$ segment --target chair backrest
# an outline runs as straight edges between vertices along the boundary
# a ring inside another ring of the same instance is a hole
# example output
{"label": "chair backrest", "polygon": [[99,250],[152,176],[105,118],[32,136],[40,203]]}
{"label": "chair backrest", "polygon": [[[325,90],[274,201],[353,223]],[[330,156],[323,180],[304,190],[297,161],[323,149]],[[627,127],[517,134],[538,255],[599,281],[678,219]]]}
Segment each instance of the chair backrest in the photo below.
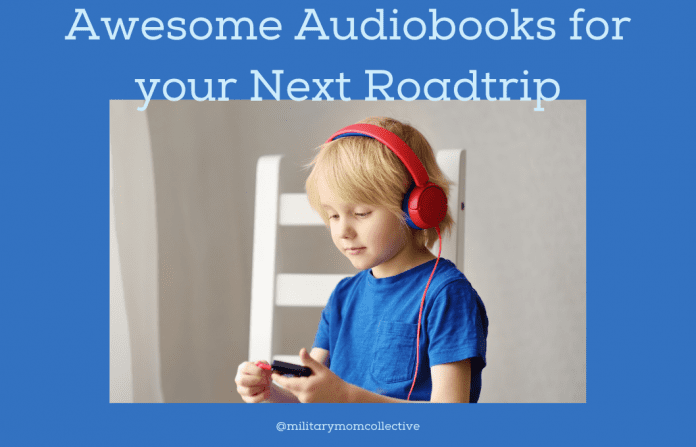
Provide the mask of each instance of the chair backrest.
{"label": "chair backrest", "polygon": [[[342,257],[334,247],[321,219],[311,208],[306,195],[303,191],[304,181],[308,173],[282,155],[260,156],[257,166],[253,244],[249,360],[280,360],[300,363],[296,353],[282,353],[276,352],[273,334],[276,307],[324,307],[337,283],[343,278],[356,273],[348,261]],[[461,149],[437,151],[437,163],[451,183],[449,202],[451,214],[455,221],[451,234],[443,238],[442,257],[451,260],[462,270],[464,261],[464,197],[465,151]]]}

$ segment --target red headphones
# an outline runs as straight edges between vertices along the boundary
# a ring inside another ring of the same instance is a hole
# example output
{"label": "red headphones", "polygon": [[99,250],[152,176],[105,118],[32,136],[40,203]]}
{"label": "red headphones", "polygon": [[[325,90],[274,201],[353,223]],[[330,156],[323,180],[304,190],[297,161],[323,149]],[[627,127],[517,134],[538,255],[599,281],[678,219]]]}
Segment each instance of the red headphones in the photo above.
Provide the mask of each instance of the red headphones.
{"label": "red headphones", "polygon": [[406,221],[409,226],[415,229],[427,229],[437,227],[444,218],[447,212],[447,198],[445,193],[440,187],[429,181],[429,177],[425,168],[410,147],[395,134],[381,127],[370,124],[354,124],[343,128],[331,136],[326,143],[345,137],[354,136],[360,136],[372,138],[382,143],[394,153],[403,163],[413,178],[414,183],[405,196],[401,207],[406,215]]}

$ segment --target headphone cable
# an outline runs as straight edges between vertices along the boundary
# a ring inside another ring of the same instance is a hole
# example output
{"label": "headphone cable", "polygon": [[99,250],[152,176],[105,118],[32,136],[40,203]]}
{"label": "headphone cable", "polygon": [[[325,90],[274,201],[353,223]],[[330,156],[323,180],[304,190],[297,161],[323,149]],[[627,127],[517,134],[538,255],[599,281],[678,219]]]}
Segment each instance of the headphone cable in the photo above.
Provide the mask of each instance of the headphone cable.
{"label": "headphone cable", "polygon": [[418,320],[417,333],[417,354],[415,371],[413,381],[409,393],[407,397],[407,401],[409,401],[416,382],[419,365],[419,346],[421,326],[421,321],[423,308],[426,295],[428,289],[438,264],[440,259],[442,246],[442,241],[439,226],[434,226],[437,232],[439,244],[439,247],[437,259],[425,288],[420,305]]}

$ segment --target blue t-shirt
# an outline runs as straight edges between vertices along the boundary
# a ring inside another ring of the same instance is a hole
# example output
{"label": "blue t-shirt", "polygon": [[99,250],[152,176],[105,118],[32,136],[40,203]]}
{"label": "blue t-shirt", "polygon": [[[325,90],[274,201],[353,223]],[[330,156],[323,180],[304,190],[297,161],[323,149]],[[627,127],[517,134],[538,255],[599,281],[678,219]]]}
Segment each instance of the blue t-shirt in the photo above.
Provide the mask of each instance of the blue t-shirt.
{"label": "blue t-shirt", "polygon": [[[416,341],[418,316],[422,295],[435,262],[432,260],[398,275],[377,279],[368,269],[343,280],[336,287],[323,311],[313,346],[328,350],[330,355],[330,369],[345,381],[376,393],[406,400],[410,389],[416,364]],[[469,282],[451,261],[441,259],[428,290],[423,310],[420,344],[420,357],[418,374],[411,400],[430,400],[432,387],[430,366],[471,359],[471,381],[470,402],[478,402],[481,388],[481,372],[486,363],[485,359],[488,320],[483,303]]]}

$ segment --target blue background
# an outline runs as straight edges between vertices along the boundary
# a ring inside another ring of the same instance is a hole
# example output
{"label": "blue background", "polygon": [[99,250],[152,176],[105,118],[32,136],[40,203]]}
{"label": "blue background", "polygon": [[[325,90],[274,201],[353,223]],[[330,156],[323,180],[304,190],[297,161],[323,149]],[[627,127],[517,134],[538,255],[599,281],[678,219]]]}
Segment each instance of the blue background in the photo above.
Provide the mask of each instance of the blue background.
{"label": "blue background", "polygon": [[[669,1],[483,2],[334,2],[332,7],[316,1],[240,2],[95,2],[82,0],[4,4],[2,20],[1,196],[2,310],[2,405],[0,440],[9,445],[235,445],[240,442],[407,443],[443,442],[538,445],[597,444],[680,444],[689,439],[686,422],[693,419],[693,293],[689,287],[694,269],[694,141],[690,129],[694,120],[694,3]],[[253,92],[251,70],[284,69],[286,78],[336,78],[341,71],[351,80],[349,96],[357,100],[367,96],[365,69],[385,69],[399,79],[462,78],[472,69],[495,78],[520,78],[529,69],[529,78],[554,78],[561,86],[560,99],[587,99],[587,404],[436,406],[323,405],[286,407],[275,405],[109,405],[109,204],[109,100],[142,98],[136,79],[236,78],[239,82],[227,93],[231,98],[249,99]],[[330,35],[329,17],[355,17],[357,25],[379,8],[384,8],[388,36],[392,8],[398,8],[400,23],[413,16],[430,23],[429,7],[458,22],[469,15],[484,22],[495,15],[512,22],[511,8],[519,8],[522,17],[554,17],[556,37],[550,41],[475,40],[422,41],[318,41],[312,32],[304,42],[293,39],[304,19],[304,8],[315,8]],[[153,17],[174,18],[250,17],[256,24],[269,15],[283,22],[280,40],[224,41],[195,39],[146,41],[136,26],[131,39],[110,41],[99,18]],[[419,432],[276,432],[277,421],[342,423],[379,421],[420,423]],[[623,41],[569,40],[573,25],[568,21],[577,7],[586,9],[581,30],[591,17],[631,17],[622,27]],[[101,41],[89,41],[82,32],[75,41],[64,40],[76,16],[74,8],[86,8]]]}

